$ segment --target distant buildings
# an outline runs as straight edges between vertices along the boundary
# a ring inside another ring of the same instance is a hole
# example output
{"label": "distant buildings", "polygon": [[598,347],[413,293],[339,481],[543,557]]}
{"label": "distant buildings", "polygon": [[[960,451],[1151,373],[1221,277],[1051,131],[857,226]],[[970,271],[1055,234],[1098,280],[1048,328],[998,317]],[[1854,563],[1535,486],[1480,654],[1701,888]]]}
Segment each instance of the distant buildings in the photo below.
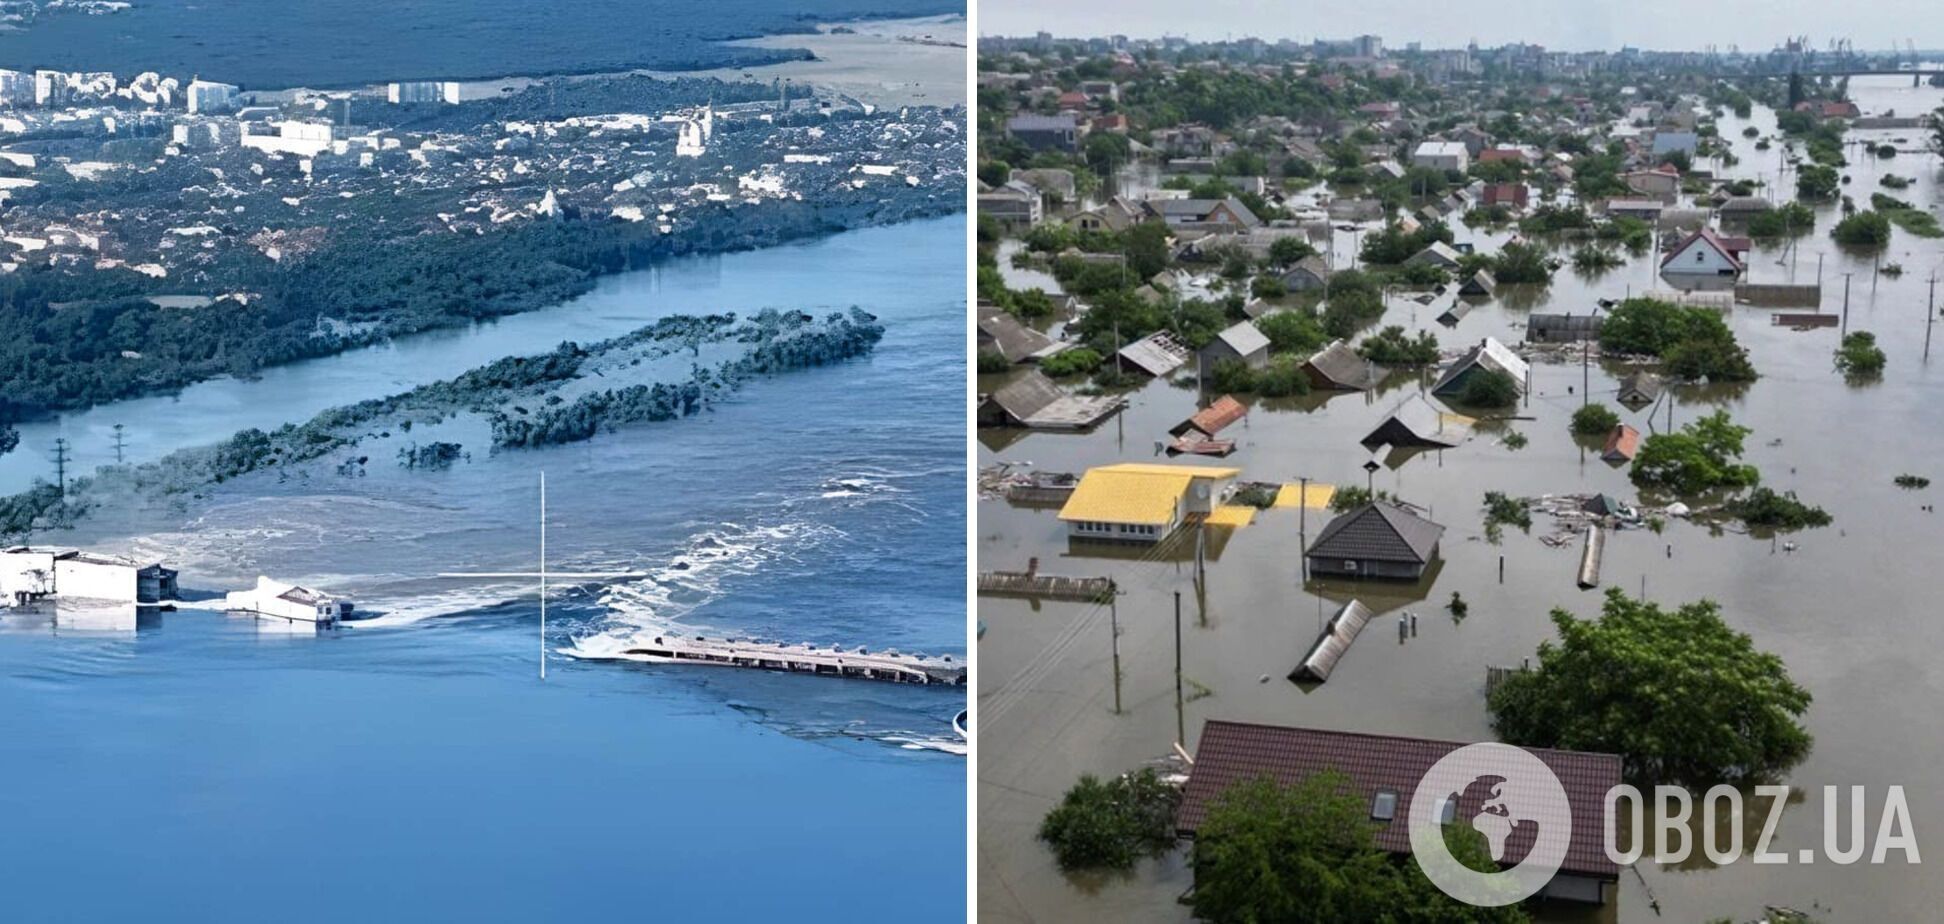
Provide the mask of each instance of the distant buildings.
{"label": "distant buildings", "polygon": [[193,79],[189,85],[185,95],[187,111],[192,114],[204,114],[230,111],[237,107],[239,88],[234,85]]}
{"label": "distant buildings", "polygon": [[978,193],[977,202],[978,214],[1006,224],[1025,227],[1038,223],[1043,215],[1042,197],[1038,190],[1023,182],[1014,180],[997,187],[984,188]]}
{"label": "distant buildings", "polygon": [[460,84],[455,82],[423,81],[391,82],[387,88],[387,101],[393,104],[416,104],[441,103],[457,105],[460,101]]}

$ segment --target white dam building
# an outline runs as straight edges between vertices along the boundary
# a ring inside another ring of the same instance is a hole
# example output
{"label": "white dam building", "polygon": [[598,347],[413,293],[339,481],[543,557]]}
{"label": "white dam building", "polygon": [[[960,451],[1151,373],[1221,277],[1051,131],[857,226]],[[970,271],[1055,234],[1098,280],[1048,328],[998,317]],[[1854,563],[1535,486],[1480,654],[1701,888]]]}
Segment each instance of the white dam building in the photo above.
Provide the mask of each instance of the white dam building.
{"label": "white dam building", "polygon": [[152,605],[177,598],[176,572],[157,563],[144,563],[131,559],[79,550],[44,547],[17,546],[0,549],[0,606],[20,606],[51,598]]}
{"label": "white dam building", "polygon": [[251,613],[263,617],[323,626],[334,625],[351,614],[353,605],[349,600],[320,591],[280,582],[260,575],[257,584],[253,589],[229,592],[225,598],[225,608],[231,611]]}

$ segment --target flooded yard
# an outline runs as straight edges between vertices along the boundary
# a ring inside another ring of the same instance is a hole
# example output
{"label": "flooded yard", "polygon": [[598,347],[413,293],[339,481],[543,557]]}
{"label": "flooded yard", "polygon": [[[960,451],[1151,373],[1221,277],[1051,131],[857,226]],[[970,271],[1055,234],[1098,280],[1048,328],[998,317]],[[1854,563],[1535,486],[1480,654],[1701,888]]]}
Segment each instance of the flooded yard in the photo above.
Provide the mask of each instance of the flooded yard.
{"label": "flooded yard", "polygon": [[[1368,485],[1420,506],[1445,527],[1441,564],[1417,585],[1304,582],[1299,548],[1331,518],[1327,510],[1265,509],[1250,526],[1187,533],[1154,551],[1070,544],[1055,511],[981,499],[977,519],[980,570],[1023,570],[1035,556],[1043,573],[1116,579],[1123,592],[1114,606],[980,599],[979,907],[985,920],[1188,921],[1176,899],[1193,884],[1179,853],[1121,876],[1065,877],[1035,836],[1040,820],[1081,773],[1114,774],[1168,758],[1181,720],[1190,752],[1204,720],[1225,719],[1467,741],[1494,740],[1484,699],[1487,667],[1518,665],[1554,634],[1549,609],[1596,616],[1605,586],[1671,605],[1708,597],[1815,696],[1805,719],[1815,748],[1784,780],[1796,790],[1770,849],[1787,854],[1822,845],[1823,785],[1905,786],[1918,842],[1928,856],[1944,856],[1944,794],[1934,782],[1944,742],[1924,720],[1944,700],[1943,635],[1928,574],[1944,567],[1944,520],[1928,509],[1942,489],[1904,490],[1891,481],[1901,473],[1944,478],[1944,338],[1925,359],[1931,274],[1944,272],[1944,242],[1897,230],[1879,260],[1902,264],[1901,277],[1878,273],[1876,254],[1849,252],[1829,239],[1841,206],[1822,205],[1812,234],[1752,251],[1746,282],[1823,282],[1821,312],[1842,314],[1848,273],[1848,329],[1874,331],[1889,363],[1879,382],[1851,385],[1832,367],[1841,325],[1802,331],[1772,324],[1773,309],[1735,306],[1727,319],[1762,377],[1743,387],[1671,387],[1675,427],[1720,408],[1752,431],[1745,456],[1770,486],[1828,510],[1834,524],[1775,539],[1673,518],[1662,533],[1626,529],[1608,536],[1601,590],[1578,588],[1579,541],[1552,548],[1540,541],[1556,524],[1536,509],[1530,534],[1509,527],[1498,545],[1486,540],[1481,499],[1488,490],[1520,496],[1608,493],[1631,503],[1640,492],[1567,424],[1589,394],[1646,434],[1669,429],[1669,406],[1630,411],[1615,401],[1619,378],[1638,367],[1581,361],[1576,351],[1533,363],[1530,393],[1512,421],[1488,423],[1457,449],[1417,453],[1367,474],[1361,438],[1431,377],[1397,372],[1377,394],[1321,393],[1295,399],[1245,400],[1252,413],[1230,431],[1243,480]],[[1727,867],[1623,870],[1612,901],[1596,912],[1545,908],[1545,920],[1692,921],[1757,915],[1765,904],[1822,909],[1835,920],[1922,919],[1944,902],[1944,883],[1902,865],[1757,865],[1745,860]],[[1086,435],[982,431],[979,462],[1074,473],[1110,462],[1156,460],[1157,441],[1199,407],[1190,364],[1172,381],[1154,381],[1128,395],[1128,410]],[[1435,322],[1452,295],[1425,306],[1392,292],[1384,323],[1432,331],[1448,353],[1488,336],[1518,345],[1531,312],[1588,314],[1600,301],[1671,287],[1657,278],[1658,254],[1645,253],[1602,275],[1562,268],[1544,290],[1506,288],[1449,328]],[[1844,189],[1863,209],[1879,190],[1935,212],[1941,203],[1939,162],[1920,129],[1852,130],[1848,140],[1893,144],[1901,153],[1887,160],[1851,146]],[[1353,596],[1377,614],[1325,684],[1304,690],[1287,680],[1329,614]],[[1852,80],[1850,93],[1866,114],[1916,115],[1944,103],[1944,91],[1889,77]],[[1774,133],[1774,114],[1758,106],[1750,119],[1719,119],[1741,162],[1717,173],[1777,183],[1779,148],[1759,152],[1744,127]],[[1180,593],[1185,716],[1175,712],[1175,594]],[[1480,237],[1454,223],[1459,240],[1495,250],[1505,233]],[[1444,608],[1455,591],[1470,604],[1462,621]],[[1886,172],[1916,179],[1906,190],[1879,186]],[[1120,627],[1118,713],[1111,622]],[[1416,634],[1399,639],[1397,620],[1415,614]],[[1765,194],[1792,199],[1793,174]],[[1196,539],[1204,542],[1205,577],[1197,580]],[[1503,441],[1514,430],[1529,441],[1517,450]]]}

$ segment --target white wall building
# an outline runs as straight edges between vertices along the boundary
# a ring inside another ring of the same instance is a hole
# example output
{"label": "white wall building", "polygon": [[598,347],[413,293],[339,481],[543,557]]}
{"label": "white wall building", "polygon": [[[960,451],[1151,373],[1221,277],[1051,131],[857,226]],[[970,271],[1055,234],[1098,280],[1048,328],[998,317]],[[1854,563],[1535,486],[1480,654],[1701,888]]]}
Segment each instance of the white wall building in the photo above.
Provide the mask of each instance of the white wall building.
{"label": "white wall building", "polygon": [[1464,143],[1453,141],[1427,141],[1422,143],[1414,150],[1412,159],[1414,166],[1450,171],[1462,172],[1469,168],[1470,156],[1469,151]]}
{"label": "white wall building", "polygon": [[423,81],[391,82],[387,88],[387,100],[393,104],[447,103],[455,105],[459,103],[459,83],[455,82]]}
{"label": "white wall building", "polygon": [[353,606],[350,601],[319,591],[288,584],[260,576],[256,587],[248,590],[228,592],[225,601],[227,609],[282,620],[319,624],[333,624],[350,615]]}
{"label": "white wall building", "polygon": [[195,79],[190,82],[186,95],[187,111],[193,114],[201,114],[227,111],[236,107],[238,100],[239,86]]}
{"label": "white wall building", "polygon": [[253,134],[246,130],[240,139],[243,146],[275,153],[286,153],[306,157],[313,157],[331,148],[335,137],[336,127],[329,123],[293,121],[277,123],[277,134]]}
{"label": "white wall building", "polygon": [[35,98],[35,80],[33,75],[25,72],[0,69],[0,105],[15,108],[31,105]]}
{"label": "white wall building", "polygon": [[49,597],[124,603],[156,604],[176,597],[176,572],[153,563],[145,565],[134,560],[71,549],[42,548],[19,546],[0,550],[0,605],[15,606]]}

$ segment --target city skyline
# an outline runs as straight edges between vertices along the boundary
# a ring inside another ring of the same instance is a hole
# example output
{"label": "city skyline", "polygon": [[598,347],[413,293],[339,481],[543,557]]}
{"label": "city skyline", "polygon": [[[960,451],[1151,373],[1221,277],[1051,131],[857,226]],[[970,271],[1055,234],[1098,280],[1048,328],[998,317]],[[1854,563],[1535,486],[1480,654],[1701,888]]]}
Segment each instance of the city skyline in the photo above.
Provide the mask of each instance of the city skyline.
{"label": "city skyline", "polygon": [[1765,52],[1793,37],[1807,36],[1818,51],[1838,37],[1863,50],[1901,48],[1914,39],[1919,49],[1935,48],[1944,29],[1944,7],[1910,0],[1881,0],[1870,4],[1872,16],[1859,17],[1854,9],[1805,2],[1715,4],[1701,7],[1658,0],[1622,4],[1603,0],[1582,4],[1569,16],[1560,16],[1557,4],[1536,0],[1512,0],[1495,6],[1492,19],[1441,16],[1446,7],[1417,0],[1379,4],[1315,4],[1323,15],[1305,15],[1304,5],[1290,5],[1281,22],[1263,15],[1265,5],[1249,0],[1215,0],[1189,7],[1148,0],[1134,0],[1113,6],[1112,27],[1102,26],[1094,8],[1078,5],[1042,5],[1013,0],[990,0],[980,5],[979,34],[990,37],[1031,35],[1043,31],[1062,38],[1085,38],[1115,34],[1142,39],[1184,37],[1194,41],[1347,39],[1363,34],[1381,35],[1388,49],[1418,42],[1427,48],[1460,48],[1475,40],[1484,47],[1523,42],[1563,51],[1615,50],[1624,47],[1671,51],[1726,50],[1733,46],[1750,53]]}

